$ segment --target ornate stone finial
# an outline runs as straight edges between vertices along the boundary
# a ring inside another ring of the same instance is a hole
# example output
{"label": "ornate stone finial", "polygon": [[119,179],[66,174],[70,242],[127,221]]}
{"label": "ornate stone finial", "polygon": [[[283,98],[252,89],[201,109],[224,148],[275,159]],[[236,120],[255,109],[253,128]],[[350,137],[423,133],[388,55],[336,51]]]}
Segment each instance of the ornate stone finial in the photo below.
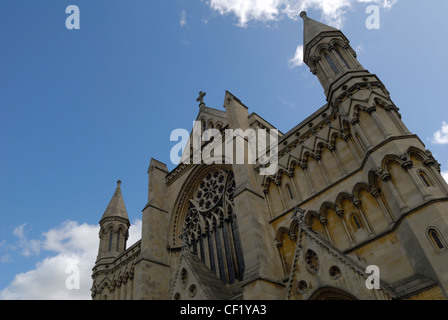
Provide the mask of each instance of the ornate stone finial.
{"label": "ornate stone finial", "polygon": [[199,94],[199,96],[196,101],[199,102],[200,102],[199,107],[205,106],[204,99],[205,95],[206,97],[206,92],[200,91]]}
{"label": "ornate stone finial", "polygon": [[117,182],[117,187],[120,187],[122,182],[123,181],[119,180]]}
{"label": "ornate stone finial", "polygon": [[302,11],[300,14],[300,17],[303,18],[307,16],[306,11]]}
{"label": "ornate stone finial", "polygon": [[296,207],[294,210],[293,214],[291,218],[292,220],[297,221],[300,223],[304,222],[303,220],[306,212],[307,211],[299,207]]}

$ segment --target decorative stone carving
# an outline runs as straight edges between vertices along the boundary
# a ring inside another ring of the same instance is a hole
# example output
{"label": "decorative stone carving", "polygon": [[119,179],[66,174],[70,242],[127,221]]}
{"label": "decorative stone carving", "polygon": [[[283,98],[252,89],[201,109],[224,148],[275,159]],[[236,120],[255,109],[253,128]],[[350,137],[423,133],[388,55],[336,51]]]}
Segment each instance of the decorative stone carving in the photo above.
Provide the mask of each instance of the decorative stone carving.
{"label": "decorative stone carving", "polygon": [[235,189],[234,173],[217,167],[205,173],[193,193],[191,198],[189,199],[190,205],[184,220],[182,235],[185,249],[197,254],[205,265],[221,279],[225,283],[232,284],[237,280],[241,281],[244,273],[244,259],[242,255],[242,249],[237,224],[233,200]]}
{"label": "decorative stone carving", "polygon": [[208,174],[200,184],[197,191],[194,199],[197,205],[197,209],[202,212],[207,211],[211,209],[218,203],[222,196],[224,192],[225,182],[226,177],[224,172],[218,170]]}
{"label": "decorative stone carving", "polygon": [[188,273],[186,269],[182,269],[180,277],[181,281],[182,288],[185,288],[188,282]]}
{"label": "decorative stone carving", "polygon": [[297,291],[299,294],[303,294],[307,292],[308,290],[308,285],[306,281],[302,280],[297,283],[297,288],[296,286]]}
{"label": "decorative stone carving", "polygon": [[313,251],[312,250],[308,250],[306,253],[305,258],[307,270],[312,274],[314,275],[318,273],[319,269],[319,258],[317,254]]}
{"label": "decorative stone carving", "polygon": [[337,266],[332,266],[329,270],[329,274],[332,279],[336,280],[340,278],[341,276],[341,271],[339,267]]}
{"label": "decorative stone carving", "polygon": [[192,298],[196,296],[197,290],[197,289],[196,285],[192,284],[189,288],[189,294],[191,298],[192,296]]}

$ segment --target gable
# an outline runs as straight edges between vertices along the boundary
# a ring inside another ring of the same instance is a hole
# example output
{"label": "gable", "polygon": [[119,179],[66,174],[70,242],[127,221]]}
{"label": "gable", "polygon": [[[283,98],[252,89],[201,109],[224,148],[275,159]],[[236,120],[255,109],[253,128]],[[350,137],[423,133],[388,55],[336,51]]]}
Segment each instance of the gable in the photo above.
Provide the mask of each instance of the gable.
{"label": "gable", "polygon": [[235,286],[226,285],[218,279],[214,273],[210,271],[194,253],[189,252],[189,249],[183,247],[183,251],[173,285],[171,291],[170,298],[174,300],[226,300],[241,293],[240,289]]}
{"label": "gable", "polygon": [[390,288],[388,284],[380,281],[380,289],[371,289],[367,288],[366,282],[370,275],[366,273],[366,268],[340,252],[325,240],[310,230],[303,220],[299,219],[299,229],[297,243],[288,283],[287,290],[287,298],[294,300],[298,299],[302,300],[313,299],[350,299],[373,300],[389,300],[397,296]]}

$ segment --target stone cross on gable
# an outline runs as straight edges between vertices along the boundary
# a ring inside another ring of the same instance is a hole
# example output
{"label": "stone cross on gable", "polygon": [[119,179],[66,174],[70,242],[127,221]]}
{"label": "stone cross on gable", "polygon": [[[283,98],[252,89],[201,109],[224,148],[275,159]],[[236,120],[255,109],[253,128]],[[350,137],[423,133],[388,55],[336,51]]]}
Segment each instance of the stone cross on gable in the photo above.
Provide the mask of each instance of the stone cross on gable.
{"label": "stone cross on gable", "polygon": [[199,102],[200,102],[199,107],[205,106],[204,99],[205,95],[206,97],[206,92],[200,91],[199,94],[199,96],[196,101]]}

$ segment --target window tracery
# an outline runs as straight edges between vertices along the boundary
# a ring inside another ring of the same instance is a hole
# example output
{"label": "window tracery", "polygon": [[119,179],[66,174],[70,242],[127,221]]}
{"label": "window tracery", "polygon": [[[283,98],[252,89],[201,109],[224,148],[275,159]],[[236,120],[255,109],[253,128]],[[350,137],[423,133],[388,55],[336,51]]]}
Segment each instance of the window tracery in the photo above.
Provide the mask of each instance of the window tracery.
{"label": "window tracery", "polygon": [[185,217],[183,232],[184,242],[190,249],[190,251],[198,255],[204,264],[213,272],[225,283],[231,284],[237,281],[241,281],[244,273],[244,261],[235,212],[233,199],[235,188],[234,174],[231,170],[215,169],[206,173],[194,192],[192,197],[189,201],[190,203],[188,211]]}

